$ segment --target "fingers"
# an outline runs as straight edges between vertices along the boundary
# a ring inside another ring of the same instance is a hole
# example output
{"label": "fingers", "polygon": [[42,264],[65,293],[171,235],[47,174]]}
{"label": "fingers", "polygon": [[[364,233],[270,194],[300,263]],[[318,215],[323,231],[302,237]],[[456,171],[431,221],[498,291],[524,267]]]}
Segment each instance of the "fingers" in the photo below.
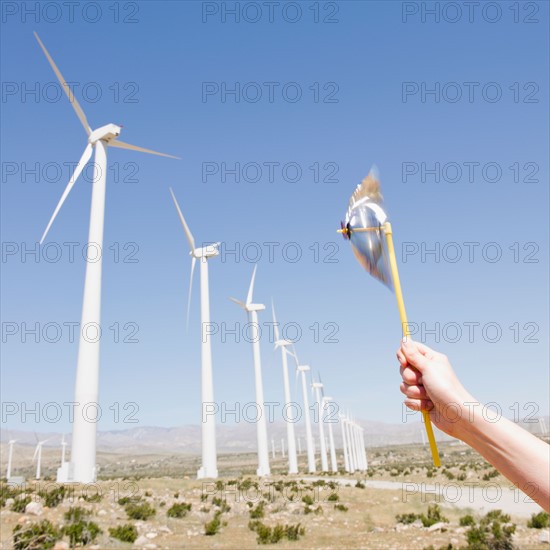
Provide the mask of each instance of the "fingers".
{"label": "fingers", "polygon": [[422,385],[422,377],[421,373],[417,370],[407,366],[400,366],[400,373],[402,377],[404,382],[410,385]]}
{"label": "fingers", "polygon": [[421,372],[427,368],[430,362],[428,357],[430,353],[434,353],[428,347],[413,341],[411,338],[407,338],[402,341],[400,350],[409,365],[415,367]]}
{"label": "fingers", "polygon": [[407,407],[412,410],[418,411],[425,410],[429,411],[433,409],[434,406],[432,401],[425,399],[417,399],[407,398],[404,402]]}
{"label": "fingers", "polygon": [[412,385],[402,382],[400,386],[400,391],[409,398],[414,399],[429,399],[429,398],[423,385]]}

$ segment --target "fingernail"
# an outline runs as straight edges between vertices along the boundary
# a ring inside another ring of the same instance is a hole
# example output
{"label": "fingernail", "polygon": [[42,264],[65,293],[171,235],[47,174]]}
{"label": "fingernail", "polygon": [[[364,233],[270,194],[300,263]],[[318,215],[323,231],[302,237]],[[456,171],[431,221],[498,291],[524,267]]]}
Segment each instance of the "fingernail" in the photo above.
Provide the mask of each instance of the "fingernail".
{"label": "fingernail", "polygon": [[409,338],[406,336],[405,335],[402,339],[402,343],[406,346],[407,346],[409,342]]}

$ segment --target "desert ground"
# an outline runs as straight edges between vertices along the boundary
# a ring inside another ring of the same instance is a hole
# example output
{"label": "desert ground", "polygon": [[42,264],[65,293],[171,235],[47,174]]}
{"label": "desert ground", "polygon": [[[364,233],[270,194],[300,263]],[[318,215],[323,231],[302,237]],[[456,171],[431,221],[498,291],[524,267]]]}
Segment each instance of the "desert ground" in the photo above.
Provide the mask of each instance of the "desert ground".
{"label": "desert ground", "polygon": [[[278,456],[272,463],[272,477],[259,479],[254,475],[256,458],[253,453],[221,455],[219,459],[220,478],[216,481],[194,479],[200,457],[180,454],[147,454],[138,455],[99,453],[100,479],[96,484],[59,486],[53,479],[59,452],[45,448],[43,458],[43,480],[33,480],[33,465],[30,459],[20,462],[16,474],[28,478],[24,486],[14,488],[3,483],[0,548],[70,548],[70,526],[80,518],[81,526],[73,529],[73,545],[86,542],[90,548],[228,548],[243,549],[263,547],[296,548],[373,548],[439,549],[472,548],[549,548],[548,528],[527,527],[533,515],[541,509],[525,495],[519,492],[476,453],[463,445],[447,443],[441,446],[443,468],[436,470],[431,465],[429,451],[420,444],[374,448],[368,452],[369,468],[367,472],[351,475],[346,473],[289,476],[285,474],[285,458]],[[31,533],[34,525],[44,520],[51,521],[53,532],[48,535],[37,533],[35,543],[13,538],[14,534]],[[134,542],[122,542],[110,529],[133,524],[130,535]],[[472,546],[472,530],[486,525],[485,546]],[[498,509],[504,513],[488,522],[486,514]],[[305,455],[300,455],[300,467],[305,472]],[[495,528],[501,534],[498,542],[491,533]],[[86,539],[87,533],[93,533],[92,540]],[[80,509],[76,518],[74,508]]]}

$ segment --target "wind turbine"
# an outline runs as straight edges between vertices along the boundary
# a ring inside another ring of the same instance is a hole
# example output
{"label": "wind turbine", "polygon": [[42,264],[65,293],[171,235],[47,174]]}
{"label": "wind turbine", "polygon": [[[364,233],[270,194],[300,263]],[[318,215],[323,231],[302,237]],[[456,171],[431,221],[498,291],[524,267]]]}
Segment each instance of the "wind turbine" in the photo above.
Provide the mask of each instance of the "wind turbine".
{"label": "wind turbine", "polygon": [[13,451],[13,447],[16,440],[9,440],[8,443],[8,458],[7,463],[6,478],[8,483],[11,477],[12,461]]}
{"label": "wind turbine", "polygon": [[272,458],[274,459],[276,458],[275,441],[273,437],[272,437],[271,441],[272,447]]}
{"label": "wind turbine", "polygon": [[[37,40],[68,98],[87,135],[87,144],[41,238],[40,245],[44,240],[57,215],[79,176],[95,150],[95,155],[88,244],[93,244],[102,249],[103,241],[107,164],[107,148],[112,147],[132,150],[167,157],[178,158],[117,140],[122,127],[111,123],[92,130],[85,114],[51,56],[36,33],[34,34]],[[96,453],[97,421],[90,418],[87,406],[98,403],[100,338],[89,337],[86,331],[80,330],[75,389],[75,402],[71,458],[69,469],[63,470],[68,479],[57,479],[62,482],[70,481],[87,483],[96,481]],[[100,327],[102,256],[96,261],[87,261],[81,322],[81,327],[96,327],[99,333]]]}
{"label": "wind turbine", "polygon": [[306,444],[308,463],[308,469],[309,473],[316,473],[314,444],[312,434],[308,395],[306,376],[306,372],[310,371],[310,367],[307,365],[300,365],[295,349],[293,355],[296,362],[296,375],[301,374],[303,403],[304,407],[304,416],[306,431]]}
{"label": "wind turbine", "polygon": [[321,471],[328,472],[328,466],[324,430],[324,410],[322,396],[324,394],[323,385],[320,381],[312,381],[312,389],[314,390],[318,408],[319,424],[320,453],[321,459]]}
{"label": "wind turbine", "polygon": [[61,444],[62,448],[61,461],[62,466],[67,461],[65,460],[66,456],[66,450],[67,444],[65,440],[65,436],[63,433]]}
{"label": "wind turbine", "polygon": [[356,457],[354,441],[352,433],[351,422],[347,415],[344,418],[344,426],[346,430],[346,437],[348,445],[348,457],[349,463],[350,473],[354,473],[356,469]]}
{"label": "wind turbine", "polygon": [[344,468],[346,472],[351,472],[349,457],[349,446],[348,439],[346,431],[345,419],[345,415],[339,412],[339,417],[342,434],[343,449],[344,459]]}
{"label": "wind turbine", "polygon": [[[259,338],[253,338],[252,344],[255,380],[256,401],[259,417],[256,422],[257,429],[258,461],[257,475],[261,477],[270,475],[267,429],[262,379],[260,349],[260,343]],[[255,304],[252,302],[254,285],[257,265],[255,265],[252,276],[246,300],[244,303],[234,298],[229,298],[234,302],[241,307],[248,313],[249,323],[253,326],[258,327],[258,311],[265,310],[265,305],[261,304]]]}
{"label": "wind turbine", "polygon": [[[292,342],[280,338],[279,328],[276,319],[273,301],[272,303],[272,313],[274,326],[275,348],[280,348],[282,356],[282,363],[285,405],[285,410],[289,411],[292,405],[291,401],[290,392],[287,357],[288,350],[286,349]],[[294,425],[295,418],[290,419],[285,416],[287,432],[288,464],[289,467],[288,474],[294,474],[298,473],[298,469]]]}
{"label": "wind turbine", "polygon": [[186,222],[172,189],[169,189],[190,248],[191,262],[191,271],[189,287],[187,310],[187,324],[189,320],[189,314],[194,271],[196,260],[200,258],[200,291],[201,313],[201,392],[202,410],[201,414],[202,444],[202,464],[197,473],[197,479],[218,477],[215,426],[215,416],[211,414],[205,414],[207,407],[213,406],[214,402],[211,341],[209,337],[202,334],[203,328],[209,326],[210,322],[208,259],[215,257],[219,254],[218,243],[197,248],[192,234]]}
{"label": "wind turbine", "polygon": [[281,438],[281,450],[282,458],[285,458],[285,447],[284,438]]}
{"label": "wind turbine", "polygon": [[40,480],[41,478],[41,466],[42,452],[42,448],[43,444],[47,442],[49,440],[44,440],[42,441],[38,441],[33,457],[33,461],[37,460],[35,461],[37,462],[36,473],[36,480]]}
{"label": "wind turbine", "polygon": [[[327,423],[328,427],[329,439],[329,444],[331,463],[331,469],[333,473],[336,473],[338,470],[333,433],[332,422],[330,419]],[[333,402],[333,398],[328,396],[323,396],[323,410],[328,402]]]}

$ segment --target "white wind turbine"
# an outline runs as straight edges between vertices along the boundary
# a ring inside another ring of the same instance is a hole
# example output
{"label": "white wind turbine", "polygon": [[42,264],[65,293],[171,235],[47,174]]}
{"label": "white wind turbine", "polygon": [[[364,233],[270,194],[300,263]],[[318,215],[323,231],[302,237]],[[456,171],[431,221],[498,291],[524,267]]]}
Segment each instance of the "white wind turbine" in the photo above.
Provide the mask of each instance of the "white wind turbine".
{"label": "white wind turbine", "polygon": [[203,328],[210,324],[208,260],[219,254],[218,243],[197,248],[194,239],[171,188],[170,190],[171,195],[190,247],[191,263],[191,269],[187,309],[187,322],[188,324],[194,270],[197,259],[200,259],[200,292],[201,314],[201,404],[202,454],[202,464],[197,473],[197,479],[218,477],[215,426],[215,415],[206,413],[206,407],[213,406],[214,402],[211,343],[210,338],[203,335]]}
{"label": "white wind turbine", "polygon": [[7,463],[6,478],[8,483],[11,477],[12,462],[13,452],[13,447],[16,440],[9,440],[8,443],[8,458]]}
{"label": "white wind turbine", "polygon": [[302,394],[304,410],[304,418],[306,430],[306,444],[308,463],[308,472],[312,474],[316,472],[314,443],[312,433],[310,413],[309,408],[308,391],[307,387],[306,374],[311,368],[307,365],[300,365],[295,348],[293,354],[296,364],[296,376],[301,375]]}
{"label": "white wind turbine", "polygon": [[[337,473],[338,469],[336,455],[334,440],[333,430],[332,425],[332,421],[329,417],[327,424],[328,426],[329,440],[329,444],[331,463],[331,469],[333,473]],[[325,409],[327,403],[333,402],[333,398],[328,396],[323,396],[323,409]]]}
{"label": "white wind turbine", "polygon": [[36,472],[36,480],[40,480],[41,478],[41,470],[42,450],[42,446],[49,440],[44,440],[42,441],[38,441],[33,457],[33,461],[37,460],[36,461],[37,463]]}
{"label": "white wind turbine", "polygon": [[347,473],[351,472],[349,457],[349,444],[347,435],[347,431],[345,421],[345,415],[339,412],[339,417],[342,434],[343,449],[344,459],[344,468]]}
{"label": "white wind turbine", "polygon": [[[87,144],[42,236],[40,243],[44,241],[49,230],[67,197],[95,149],[95,157],[88,242],[102,250],[103,238],[107,163],[107,148],[112,147],[126,149],[168,157],[178,158],[117,140],[121,130],[119,125],[109,124],[92,130],[82,109],[52,58],[36,33],[34,33],[37,40],[68,98],[87,135]],[[79,342],[75,388],[75,405],[71,457],[71,462],[68,468],[62,470],[64,479],[56,480],[62,482],[70,481],[87,483],[96,481],[96,453],[97,421],[91,421],[84,406],[98,402],[100,337],[91,337],[81,329]],[[97,261],[87,261],[81,322],[81,327],[97,327],[99,334],[100,324],[102,262],[102,254]]]}
{"label": "white wind turbine", "polygon": [[346,432],[346,436],[348,447],[348,451],[349,469],[350,473],[354,473],[356,469],[356,456],[355,449],[354,440],[352,435],[351,422],[346,414],[344,417],[344,425]]}
{"label": "white wind turbine", "polygon": [[61,461],[62,466],[66,461],[66,451],[67,443],[65,439],[65,435],[63,433],[61,444],[62,448]]}
{"label": "white wind turbine", "polygon": [[[291,345],[291,342],[280,338],[279,329],[275,314],[274,306],[272,302],[272,313],[274,326],[275,348],[280,348],[282,356],[282,363],[285,405],[286,414],[289,414],[290,408],[292,406],[290,394],[290,388],[288,370],[287,355],[288,351],[286,348]],[[295,418],[289,418],[285,417],[287,432],[287,441],[289,474],[294,474],[298,473],[298,467],[296,451],[296,447],[294,426]]]}
{"label": "white wind turbine", "polygon": [[[252,342],[253,357],[255,378],[256,403],[259,417],[256,422],[257,430],[257,442],[258,464],[257,475],[261,477],[270,475],[269,455],[268,446],[267,429],[261,367],[260,344],[260,340],[257,336]],[[254,285],[257,265],[255,265],[252,276],[246,300],[244,303],[234,298],[229,298],[234,302],[245,310],[248,314],[249,321],[250,325],[259,328],[257,312],[265,309],[265,305],[261,304],[255,304],[252,302]]]}
{"label": "white wind turbine", "polygon": [[323,384],[319,381],[312,381],[312,388],[315,392],[315,396],[317,403],[318,410],[319,430],[320,447],[321,467],[321,472],[328,472],[328,465],[326,449],[326,445],[324,431],[324,405],[322,397],[324,393]]}

